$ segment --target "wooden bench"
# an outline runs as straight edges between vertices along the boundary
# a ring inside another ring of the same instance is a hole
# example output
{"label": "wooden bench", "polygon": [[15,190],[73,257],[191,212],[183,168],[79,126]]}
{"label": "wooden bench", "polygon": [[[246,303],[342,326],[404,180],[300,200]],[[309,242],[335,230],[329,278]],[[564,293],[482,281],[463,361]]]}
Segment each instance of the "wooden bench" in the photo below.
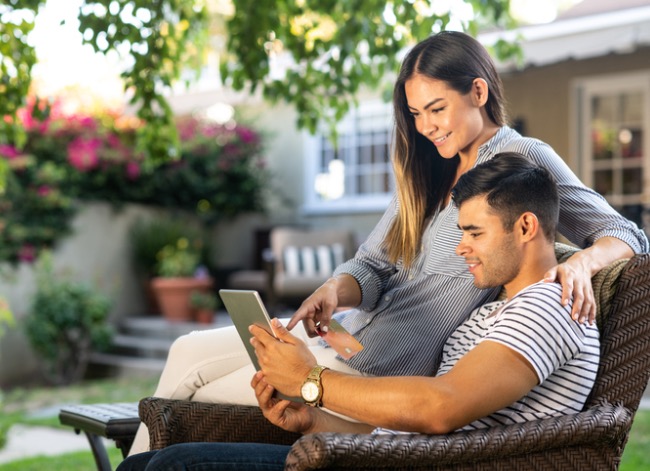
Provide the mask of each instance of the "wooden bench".
{"label": "wooden bench", "polygon": [[111,471],[111,465],[101,436],[115,441],[116,445],[122,452],[123,457],[127,456],[140,423],[140,419],[138,415],[138,402],[132,403],[93,404],[83,405],[72,405],[61,408],[59,415],[60,424],[72,426],[77,434],[83,431],[87,437],[99,471]]}

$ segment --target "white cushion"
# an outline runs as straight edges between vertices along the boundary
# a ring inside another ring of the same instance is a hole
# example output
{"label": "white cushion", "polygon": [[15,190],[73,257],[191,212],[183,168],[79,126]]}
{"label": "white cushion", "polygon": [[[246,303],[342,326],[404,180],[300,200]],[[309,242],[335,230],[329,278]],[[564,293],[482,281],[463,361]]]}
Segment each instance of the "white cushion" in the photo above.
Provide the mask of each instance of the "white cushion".
{"label": "white cushion", "polygon": [[291,246],[286,246],[283,250],[283,261],[284,271],[287,276],[328,277],[338,265],[345,261],[345,250],[343,244],[337,243],[330,245],[320,245],[313,247],[307,246],[303,247]]}

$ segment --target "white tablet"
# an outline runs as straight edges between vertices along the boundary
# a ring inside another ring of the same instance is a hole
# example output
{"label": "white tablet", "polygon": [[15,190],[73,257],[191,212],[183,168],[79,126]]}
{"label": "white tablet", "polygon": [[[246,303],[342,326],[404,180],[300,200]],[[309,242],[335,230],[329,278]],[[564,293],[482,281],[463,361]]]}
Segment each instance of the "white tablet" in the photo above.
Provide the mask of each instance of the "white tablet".
{"label": "white tablet", "polygon": [[[252,335],[248,330],[249,326],[254,324],[261,327],[271,334],[275,336],[272,329],[268,313],[258,292],[253,290],[240,290],[220,289],[219,293],[226,309],[230,316],[256,370],[259,371],[260,367],[253,347],[250,342]],[[299,397],[288,397],[278,393],[279,397],[298,402],[305,402]]]}

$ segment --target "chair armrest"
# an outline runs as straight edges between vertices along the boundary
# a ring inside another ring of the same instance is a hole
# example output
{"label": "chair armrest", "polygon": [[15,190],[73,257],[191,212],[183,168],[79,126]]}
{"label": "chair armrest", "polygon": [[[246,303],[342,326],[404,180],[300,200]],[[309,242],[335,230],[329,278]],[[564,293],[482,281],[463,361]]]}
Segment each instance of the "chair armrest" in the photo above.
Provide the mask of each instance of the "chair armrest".
{"label": "chair armrest", "polygon": [[[159,449],[175,443],[208,441],[231,442],[251,442],[293,445],[286,462],[286,469],[299,470],[329,468],[413,468],[432,469],[442,467],[485,469],[508,462],[514,467],[525,469],[539,469],[539,463],[550,463],[562,468],[561,463],[566,463],[566,469],[585,469],[610,468],[626,441],[633,414],[622,405],[612,405],[604,401],[581,413],[518,424],[443,435],[425,435],[417,434],[383,435],[321,433],[302,436],[284,431],[268,422],[257,407],[205,403],[154,398],[144,398],[139,405],[140,417],[148,427],[151,439],[151,449]],[[586,454],[587,449],[595,452]]]}
{"label": "chair armrest", "polygon": [[206,403],[150,397],[141,400],[139,404],[139,416],[149,430],[151,450],[160,449],[176,443],[195,442],[247,442],[270,443],[290,445],[300,438],[300,434],[287,432],[273,425],[265,419],[258,407]]}
{"label": "chair armrest", "polygon": [[[329,468],[377,469],[381,468],[438,469],[449,467],[456,469],[516,469],[547,469],[539,464],[544,462],[550,469],[611,469],[611,466],[603,466],[621,454],[608,453],[608,450],[618,450],[624,446],[633,415],[623,406],[604,403],[577,414],[533,421],[527,423],[440,435],[372,435],[321,433],[302,436],[292,447],[287,459],[285,469],[298,470]],[[597,453],[586,454],[585,449],[596,450]],[[577,465],[585,460],[590,461],[583,467]],[[565,468],[560,463],[567,462]]]}

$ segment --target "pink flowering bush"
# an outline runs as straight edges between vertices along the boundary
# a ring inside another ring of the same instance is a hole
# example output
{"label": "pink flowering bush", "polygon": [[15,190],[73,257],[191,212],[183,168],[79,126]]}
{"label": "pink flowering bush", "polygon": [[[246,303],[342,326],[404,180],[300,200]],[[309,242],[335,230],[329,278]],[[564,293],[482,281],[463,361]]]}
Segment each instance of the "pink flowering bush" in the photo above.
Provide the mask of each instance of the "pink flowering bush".
{"label": "pink flowering bush", "polygon": [[18,114],[27,135],[27,142],[21,150],[10,142],[0,142],[0,159],[5,159],[11,169],[5,194],[0,196],[0,261],[33,261],[42,249],[51,246],[70,231],[70,222],[79,201],[87,200],[106,201],[116,205],[132,202],[192,211],[208,224],[249,211],[264,211],[264,194],[268,181],[263,159],[261,135],[249,128],[241,125],[220,125],[191,118],[181,119],[178,124],[182,148],[180,159],[157,166],[147,165],[142,154],[136,149],[136,134],[141,128],[138,119],[106,113],[98,116],[64,113],[61,104],[32,100],[29,106]]}

